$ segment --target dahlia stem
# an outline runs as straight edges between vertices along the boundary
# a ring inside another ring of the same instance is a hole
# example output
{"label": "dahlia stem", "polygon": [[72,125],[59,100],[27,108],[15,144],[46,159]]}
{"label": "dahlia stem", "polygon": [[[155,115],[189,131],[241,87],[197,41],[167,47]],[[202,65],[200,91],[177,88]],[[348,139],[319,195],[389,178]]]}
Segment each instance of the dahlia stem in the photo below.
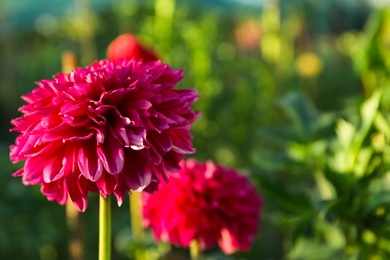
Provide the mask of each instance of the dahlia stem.
{"label": "dahlia stem", "polygon": [[144,247],[144,230],[142,225],[141,210],[141,202],[142,204],[141,196],[142,196],[141,192],[132,192],[130,196],[130,201],[129,199],[130,205],[130,217],[131,225],[133,236],[133,241],[134,241],[136,245],[135,258],[137,260],[142,260],[146,259]]}
{"label": "dahlia stem", "polygon": [[190,246],[190,259],[193,260],[200,260],[202,259],[201,255],[201,251],[199,241],[196,239],[195,239],[191,241]]}
{"label": "dahlia stem", "polygon": [[110,195],[109,195],[105,198],[101,195],[100,194],[99,207],[99,255],[98,259],[101,260],[110,260],[111,258],[111,208]]}

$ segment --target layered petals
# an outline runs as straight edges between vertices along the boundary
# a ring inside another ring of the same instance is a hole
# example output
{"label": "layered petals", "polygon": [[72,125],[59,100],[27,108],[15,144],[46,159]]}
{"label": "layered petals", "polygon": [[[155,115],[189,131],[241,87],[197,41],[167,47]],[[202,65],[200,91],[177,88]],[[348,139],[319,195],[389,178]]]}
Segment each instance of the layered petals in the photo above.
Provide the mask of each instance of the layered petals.
{"label": "layered petals", "polygon": [[120,204],[127,192],[134,190],[155,192],[161,179],[167,181],[167,171],[172,170],[187,153],[195,152],[192,146],[192,137],[189,130],[200,114],[189,107],[198,99],[196,90],[175,90],[174,87],[182,77],[182,70],[173,70],[170,66],[159,61],[146,62],[133,60],[119,59],[115,61],[102,60],[84,68],[79,68],[67,74],[58,74],[51,80],[43,80],[37,83],[37,88],[22,97],[27,103],[20,108],[22,116],[11,121],[14,127],[10,130],[19,133],[14,144],[10,148],[10,157],[13,163],[25,161],[24,168],[16,172],[13,176],[22,177],[24,185],[41,185],[41,191],[49,200],[64,204],[69,196],[80,211],[86,210],[88,192],[99,192],[104,196],[114,193]]}
{"label": "layered petals", "polygon": [[180,162],[181,170],[170,174],[170,182],[166,184],[161,184],[157,193],[153,194],[143,194],[143,214],[145,226],[152,229],[155,239],[171,243],[177,246],[188,247],[192,240],[198,240],[201,247],[205,249],[218,244],[224,253],[230,254],[240,250],[248,250],[258,230],[262,205],[262,200],[247,178],[234,170],[217,165],[210,161],[206,163],[200,163],[192,159]]}

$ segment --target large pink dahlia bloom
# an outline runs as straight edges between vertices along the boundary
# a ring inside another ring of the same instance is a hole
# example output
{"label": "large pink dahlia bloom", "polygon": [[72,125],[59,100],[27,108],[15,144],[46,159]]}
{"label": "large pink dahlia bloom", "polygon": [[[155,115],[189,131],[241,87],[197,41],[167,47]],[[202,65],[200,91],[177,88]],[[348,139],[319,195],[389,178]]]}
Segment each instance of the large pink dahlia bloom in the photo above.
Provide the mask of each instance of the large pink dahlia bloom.
{"label": "large pink dahlia bloom", "polygon": [[190,105],[197,100],[199,94],[193,89],[174,90],[173,88],[182,77],[182,71],[177,71],[159,61],[145,63],[132,60],[111,61],[103,60],[85,68],[79,68],[67,74],[58,74],[51,80],[43,80],[37,83],[38,87],[22,97],[28,103],[19,109],[24,115],[11,121],[14,127],[10,130],[20,132],[14,145],[10,147],[10,157],[13,162],[25,161],[24,167],[13,175],[22,177],[24,185],[41,185],[41,191],[49,200],[64,204],[69,196],[80,212],[86,210],[88,191],[99,192],[104,197],[108,194],[115,194],[120,205],[126,193],[130,190],[155,192],[161,179],[168,181],[168,171],[178,170],[180,161],[185,154],[193,153],[192,138],[189,130],[199,113],[191,110]]}
{"label": "large pink dahlia bloom", "polygon": [[224,253],[229,254],[239,250],[248,250],[257,232],[262,202],[254,187],[249,182],[247,178],[234,170],[217,165],[212,162],[200,163],[192,159],[181,162],[182,169],[178,172],[170,174],[170,183],[160,185],[158,193],[152,194],[143,194],[143,208],[144,224],[152,229],[155,239],[169,242],[178,246],[188,247],[192,240],[198,240],[202,249],[218,244]]}

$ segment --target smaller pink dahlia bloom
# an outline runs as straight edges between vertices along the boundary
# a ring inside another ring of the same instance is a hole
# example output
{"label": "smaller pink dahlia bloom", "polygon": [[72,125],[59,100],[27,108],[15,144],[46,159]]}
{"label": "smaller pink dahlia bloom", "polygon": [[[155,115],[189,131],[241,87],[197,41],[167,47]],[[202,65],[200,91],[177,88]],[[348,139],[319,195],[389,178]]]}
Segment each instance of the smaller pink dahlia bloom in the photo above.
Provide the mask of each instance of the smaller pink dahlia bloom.
{"label": "smaller pink dahlia bloom", "polygon": [[248,250],[257,232],[262,204],[262,200],[247,178],[234,170],[217,165],[212,162],[200,163],[192,159],[181,162],[181,171],[170,174],[170,182],[166,184],[161,184],[157,193],[153,194],[143,194],[143,210],[144,224],[152,229],[155,239],[172,243],[177,246],[188,247],[192,240],[198,240],[202,250],[218,244],[224,253],[230,254],[240,250]]}
{"label": "smaller pink dahlia bloom", "polygon": [[110,60],[117,60],[123,58],[129,59],[142,60],[146,62],[151,61],[159,60],[158,56],[153,52],[153,50],[142,43],[134,35],[128,34],[121,34],[110,43],[107,50],[107,58]]}
{"label": "smaller pink dahlia bloom", "polygon": [[199,94],[193,89],[174,90],[173,88],[182,77],[182,73],[159,61],[145,63],[133,60],[121,60],[113,61],[103,60],[85,68],[79,68],[67,74],[58,74],[51,80],[43,80],[37,83],[38,87],[22,97],[28,104],[21,106],[22,117],[12,120],[13,130],[20,133],[16,139],[16,143],[10,147],[10,157],[13,163],[25,161],[24,167],[13,175],[22,177],[24,185],[40,185],[42,193],[51,201],[56,201],[61,204],[65,204],[69,196],[80,212],[86,210],[88,192],[99,192],[103,196],[114,193],[120,205],[127,191],[134,190],[155,192],[159,182],[168,180],[167,171],[179,170],[179,163],[185,154],[194,153],[190,128],[200,113],[191,110],[190,105],[197,100]]}

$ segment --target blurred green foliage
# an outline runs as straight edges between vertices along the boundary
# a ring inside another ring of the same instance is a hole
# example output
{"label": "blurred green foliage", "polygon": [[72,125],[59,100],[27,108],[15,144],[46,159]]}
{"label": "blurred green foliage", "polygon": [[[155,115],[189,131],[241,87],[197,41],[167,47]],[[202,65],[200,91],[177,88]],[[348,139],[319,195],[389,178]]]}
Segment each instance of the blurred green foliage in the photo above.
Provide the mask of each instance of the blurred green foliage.
{"label": "blurred green foliage", "polygon": [[[19,116],[17,109],[22,103],[19,97],[35,88],[34,82],[51,76],[61,71],[61,53],[66,50],[73,50],[80,59],[80,65],[85,66],[94,60],[104,58],[107,45],[120,33],[132,33],[151,46],[175,68],[183,68],[186,74],[179,87],[195,87],[202,97],[193,108],[202,111],[202,116],[193,126],[194,142],[198,152],[193,156],[201,160],[211,159],[219,163],[240,169],[250,177],[264,198],[265,207],[261,219],[261,229],[251,251],[224,257],[217,248],[208,250],[205,255],[211,259],[390,259],[390,149],[390,67],[389,62],[390,10],[370,10],[369,20],[367,6],[349,6],[331,1],[315,6],[312,1],[270,1],[261,9],[240,7],[226,8],[210,4],[200,5],[193,2],[150,0],[139,3],[135,1],[117,0],[110,3],[109,8],[95,10],[85,1],[78,0],[75,10],[58,15],[43,14],[36,19],[34,26],[2,31],[0,55],[0,161],[2,170],[0,176],[0,259],[69,259],[68,246],[69,234],[66,227],[65,208],[54,203],[50,203],[39,193],[39,187],[24,187],[19,179],[12,178],[11,174],[22,165],[12,165],[8,158],[8,146],[14,142],[15,134],[9,132],[11,118]],[[135,245],[129,222],[128,201],[121,208],[113,207],[113,259],[133,259],[138,247],[146,248],[147,259],[187,259],[189,251],[164,244],[156,245],[148,232],[146,245]],[[97,195],[92,193],[87,211],[81,215],[81,220],[86,259],[97,259]],[[7,14],[0,11],[0,20],[4,21],[2,29],[7,29]]]}

